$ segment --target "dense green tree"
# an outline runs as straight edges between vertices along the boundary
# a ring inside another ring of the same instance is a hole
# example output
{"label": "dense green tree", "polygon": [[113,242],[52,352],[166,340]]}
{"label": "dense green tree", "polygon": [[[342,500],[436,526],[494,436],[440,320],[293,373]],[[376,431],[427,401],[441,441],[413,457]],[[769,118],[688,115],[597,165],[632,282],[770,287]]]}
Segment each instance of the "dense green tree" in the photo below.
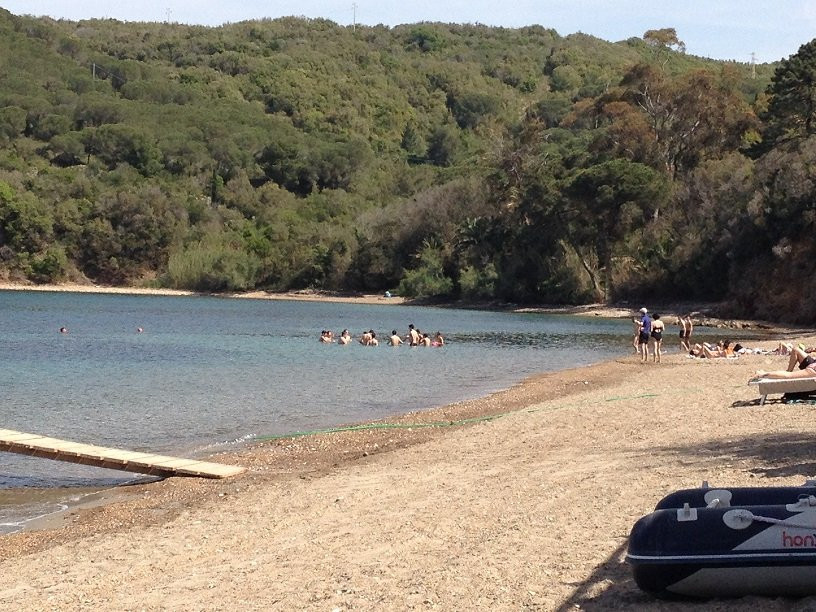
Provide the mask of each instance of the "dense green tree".
{"label": "dense green tree", "polygon": [[781,140],[806,137],[816,133],[816,39],[801,46],[796,54],[782,61],[773,76],[768,91],[770,102],[764,117],[767,123],[764,135],[765,144],[762,150],[767,150],[769,146]]}
{"label": "dense green tree", "polygon": [[622,159],[615,159],[580,171],[567,187],[566,191],[575,206],[568,214],[572,217],[569,231],[571,243],[579,253],[592,250],[597,257],[601,280],[592,284],[600,290],[599,298],[607,299],[613,286],[613,259],[621,254],[616,249],[626,235],[643,228],[661,206],[668,194],[668,183],[665,176],[642,164],[630,162]]}
{"label": "dense green tree", "polygon": [[25,109],[15,106],[7,106],[0,109],[0,138],[9,141],[21,135],[26,128],[26,120],[27,114]]}

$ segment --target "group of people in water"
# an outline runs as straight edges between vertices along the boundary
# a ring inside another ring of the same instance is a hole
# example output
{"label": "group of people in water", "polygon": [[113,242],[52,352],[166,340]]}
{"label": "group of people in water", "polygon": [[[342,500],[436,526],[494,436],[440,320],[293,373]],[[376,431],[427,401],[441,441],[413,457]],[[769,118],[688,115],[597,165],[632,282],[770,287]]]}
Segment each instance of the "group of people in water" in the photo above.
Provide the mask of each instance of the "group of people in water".
{"label": "group of people in water", "polygon": [[[385,343],[390,346],[398,346],[405,343],[409,346],[419,346],[440,347],[444,346],[445,342],[443,335],[438,330],[435,334],[433,338],[428,334],[422,332],[412,324],[409,324],[407,333],[403,338],[398,334],[396,330],[392,330],[391,334]],[[375,331],[372,329],[361,333],[358,342],[364,346],[378,346],[380,342]],[[353,339],[348,329],[344,329],[339,335],[336,340],[338,344],[345,345],[350,344]],[[335,343],[335,337],[331,330],[321,330],[320,343]]]}

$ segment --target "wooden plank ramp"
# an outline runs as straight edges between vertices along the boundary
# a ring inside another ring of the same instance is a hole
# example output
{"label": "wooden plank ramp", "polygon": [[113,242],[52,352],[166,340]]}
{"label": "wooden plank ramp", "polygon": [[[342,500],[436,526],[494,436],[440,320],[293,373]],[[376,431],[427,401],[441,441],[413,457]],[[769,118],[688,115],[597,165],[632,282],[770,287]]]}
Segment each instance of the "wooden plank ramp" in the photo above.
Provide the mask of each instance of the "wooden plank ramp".
{"label": "wooden plank ramp", "polygon": [[213,478],[225,478],[239,474],[245,471],[243,467],[146,453],[122,450],[79,443],[6,429],[0,429],[0,450],[20,454],[106,468],[165,477],[174,476],[183,476]]}

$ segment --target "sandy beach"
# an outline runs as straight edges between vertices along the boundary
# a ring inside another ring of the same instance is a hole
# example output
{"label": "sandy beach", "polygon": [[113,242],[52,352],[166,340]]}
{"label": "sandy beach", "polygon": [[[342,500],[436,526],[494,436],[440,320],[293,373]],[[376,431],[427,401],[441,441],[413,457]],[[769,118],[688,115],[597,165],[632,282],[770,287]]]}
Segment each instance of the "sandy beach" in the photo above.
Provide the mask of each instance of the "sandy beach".
{"label": "sandy beach", "polygon": [[26,291],[92,293],[130,295],[180,296],[212,295],[225,298],[288,300],[336,302],[378,304],[392,304],[396,305],[405,303],[405,299],[397,296],[387,297],[383,295],[365,294],[346,294],[309,290],[282,292],[277,293],[258,290],[254,291],[212,294],[205,294],[192,291],[160,288],[134,287],[121,287],[100,285],[64,284],[47,284],[33,285],[14,283],[0,283],[0,291]]}
{"label": "sandy beach", "polygon": [[[630,527],[666,493],[710,481],[712,485],[797,485],[816,474],[812,450],[816,428],[811,405],[759,404],[756,390],[746,384],[756,370],[784,368],[788,357],[745,355],[736,360],[691,360],[671,345],[661,364],[641,364],[635,354],[609,363],[535,377],[497,395],[396,418],[390,427],[269,441],[212,460],[247,466],[245,475],[222,481],[179,479],[116,489],[91,506],[59,516],[41,529],[0,538],[0,602],[8,609],[45,610],[235,610],[258,609],[293,610],[572,610],[681,610],[690,604],[655,600],[638,590],[623,559]],[[797,600],[746,598],[694,604],[696,610],[762,609],[767,610],[813,609],[816,599]],[[471,423],[428,428],[421,423],[463,421]]]}

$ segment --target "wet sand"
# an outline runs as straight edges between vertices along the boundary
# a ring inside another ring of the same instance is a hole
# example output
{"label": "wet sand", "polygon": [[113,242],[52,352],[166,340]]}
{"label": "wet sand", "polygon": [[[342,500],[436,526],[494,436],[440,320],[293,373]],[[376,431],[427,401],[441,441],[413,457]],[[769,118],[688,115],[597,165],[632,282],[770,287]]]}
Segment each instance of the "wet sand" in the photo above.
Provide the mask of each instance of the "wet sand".
{"label": "wet sand", "polygon": [[[770,402],[760,407],[756,390],[746,384],[756,370],[784,368],[788,357],[745,355],[736,360],[690,360],[670,343],[662,364],[641,364],[634,355],[586,368],[537,376],[511,389],[483,398],[395,419],[392,427],[270,441],[212,459],[247,466],[247,474],[225,481],[177,479],[116,489],[102,505],[66,514],[43,530],[0,537],[0,602],[10,609],[158,609],[394,610],[414,609],[569,610],[687,610],[690,604],[657,601],[637,589],[623,560],[630,526],[668,492],[710,481],[712,485],[796,485],[815,475],[813,406]],[[747,599],[694,604],[694,610],[783,610],[816,608],[816,600]],[[472,423],[426,428],[417,424],[472,419]],[[771,341],[754,343],[771,349]]]}

